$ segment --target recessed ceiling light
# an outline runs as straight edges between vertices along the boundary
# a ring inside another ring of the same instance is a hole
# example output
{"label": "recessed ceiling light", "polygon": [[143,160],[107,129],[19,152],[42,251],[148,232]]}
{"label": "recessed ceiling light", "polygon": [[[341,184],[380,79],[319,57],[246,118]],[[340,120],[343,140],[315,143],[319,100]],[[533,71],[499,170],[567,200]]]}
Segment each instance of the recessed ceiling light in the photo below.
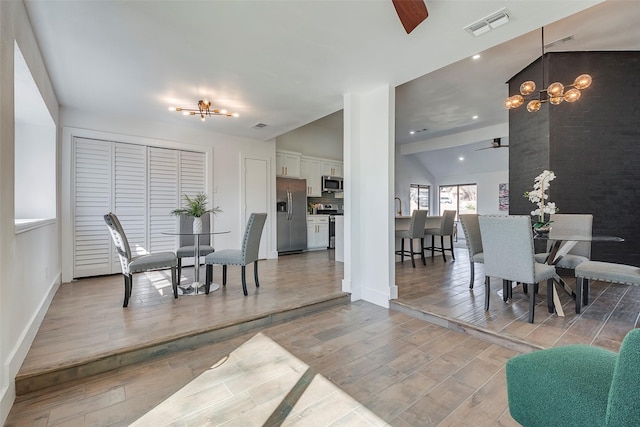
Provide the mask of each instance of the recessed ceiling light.
{"label": "recessed ceiling light", "polygon": [[475,120],[476,119],[478,119],[478,117],[479,116],[475,115],[471,118]]}
{"label": "recessed ceiling light", "polygon": [[476,60],[480,58],[480,55],[478,54],[474,55],[473,55],[472,59]]}
{"label": "recessed ceiling light", "polygon": [[415,131],[410,131],[410,133],[411,135],[415,134]]}
{"label": "recessed ceiling light", "polygon": [[464,157],[460,156],[459,159],[461,161],[465,160],[464,159]]}

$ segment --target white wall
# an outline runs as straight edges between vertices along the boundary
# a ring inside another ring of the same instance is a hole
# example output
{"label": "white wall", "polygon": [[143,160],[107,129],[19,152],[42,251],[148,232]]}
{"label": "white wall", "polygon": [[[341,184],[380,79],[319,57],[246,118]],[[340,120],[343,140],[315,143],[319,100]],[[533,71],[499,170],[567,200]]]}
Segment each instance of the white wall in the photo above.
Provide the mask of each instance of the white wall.
{"label": "white wall", "polygon": [[[57,221],[16,235],[14,217],[14,155],[15,151],[14,142],[14,44],[17,42],[54,122],[58,123],[58,103],[49,79],[23,3],[1,1],[0,6],[0,422],[4,422],[15,397],[14,378],[29,348],[48,305],[60,281],[60,254],[59,226]],[[59,218],[59,194],[56,213]]]}
{"label": "white wall", "polygon": [[297,152],[307,156],[317,157],[335,160],[343,160],[343,129],[336,129],[324,127],[311,123],[282,135],[276,138],[276,143],[277,149]]}

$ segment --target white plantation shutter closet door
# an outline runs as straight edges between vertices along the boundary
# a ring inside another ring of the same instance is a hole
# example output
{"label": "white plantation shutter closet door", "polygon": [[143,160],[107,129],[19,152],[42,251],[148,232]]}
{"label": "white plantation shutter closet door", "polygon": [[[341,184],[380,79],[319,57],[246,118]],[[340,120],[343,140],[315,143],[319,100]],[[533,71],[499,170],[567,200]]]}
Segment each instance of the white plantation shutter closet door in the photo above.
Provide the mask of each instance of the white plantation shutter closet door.
{"label": "white plantation shutter closet door", "polygon": [[112,273],[112,245],[110,236],[103,220],[103,216],[111,210],[112,200],[112,144],[107,141],[74,138],[74,154],[75,164],[73,185],[74,183],[74,277],[79,277]]}
{"label": "white plantation shutter closet door", "polygon": [[175,251],[177,240],[175,236],[161,234],[164,231],[176,231],[176,217],[171,215],[171,211],[179,206],[180,200],[178,173],[178,151],[174,150],[149,147],[149,163],[148,167],[149,173],[149,206],[150,229],[150,252]]}
{"label": "white plantation shutter closet door", "polygon": [[103,218],[110,211],[116,213],[125,231],[133,254],[142,254],[163,251],[176,251],[176,236],[163,235],[161,231],[176,231],[176,218],[169,213],[181,205],[182,194],[194,195],[205,190],[206,154],[159,148],[142,145],[78,138],[74,138],[74,157],[75,161],[74,178],[74,277],[121,273],[119,261]]}

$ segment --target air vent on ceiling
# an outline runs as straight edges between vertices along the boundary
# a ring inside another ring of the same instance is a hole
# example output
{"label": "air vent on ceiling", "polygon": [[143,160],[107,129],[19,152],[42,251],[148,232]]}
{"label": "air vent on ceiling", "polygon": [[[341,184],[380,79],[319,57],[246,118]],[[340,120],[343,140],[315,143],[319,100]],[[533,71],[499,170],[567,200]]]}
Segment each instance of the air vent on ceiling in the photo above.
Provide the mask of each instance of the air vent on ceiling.
{"label": "air vent on ceiling", "polygon": [[549,43],[545,45],[544,46],[545,49],[547,49],[556,45],[566,43],[566,42],[574,40],[574,36],[572,35],[565,37]]}
{"label": "air vent on ceiling", "polygon": [[257,129],[258,129],[266,127],[267,125],[263,123],[256,123],[256,124],[251,127]]}
{"label": "air vent on ceiling", "polygon": [[471,34],[476,37],[486,33],[491,30],[510,22],[510,15],[507,9],[504,8],[496,12],[465,27],[464,29]]}

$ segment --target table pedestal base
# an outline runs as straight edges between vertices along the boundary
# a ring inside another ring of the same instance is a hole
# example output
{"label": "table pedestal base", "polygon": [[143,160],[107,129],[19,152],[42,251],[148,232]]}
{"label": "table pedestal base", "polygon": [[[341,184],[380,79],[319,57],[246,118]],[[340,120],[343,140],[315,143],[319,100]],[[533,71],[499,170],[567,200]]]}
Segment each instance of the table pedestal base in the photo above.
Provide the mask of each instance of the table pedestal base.
{"label": "table pedestal base", "polygon": [[[178,296],[194,296],[205,295],[205,288],[204,284],[198,282],[194,282],[186,286],[178,286]],[[210,292],[216,291],[216,290],[220,289],[220,285],[215,283],[211,283],[210,288]]]}

